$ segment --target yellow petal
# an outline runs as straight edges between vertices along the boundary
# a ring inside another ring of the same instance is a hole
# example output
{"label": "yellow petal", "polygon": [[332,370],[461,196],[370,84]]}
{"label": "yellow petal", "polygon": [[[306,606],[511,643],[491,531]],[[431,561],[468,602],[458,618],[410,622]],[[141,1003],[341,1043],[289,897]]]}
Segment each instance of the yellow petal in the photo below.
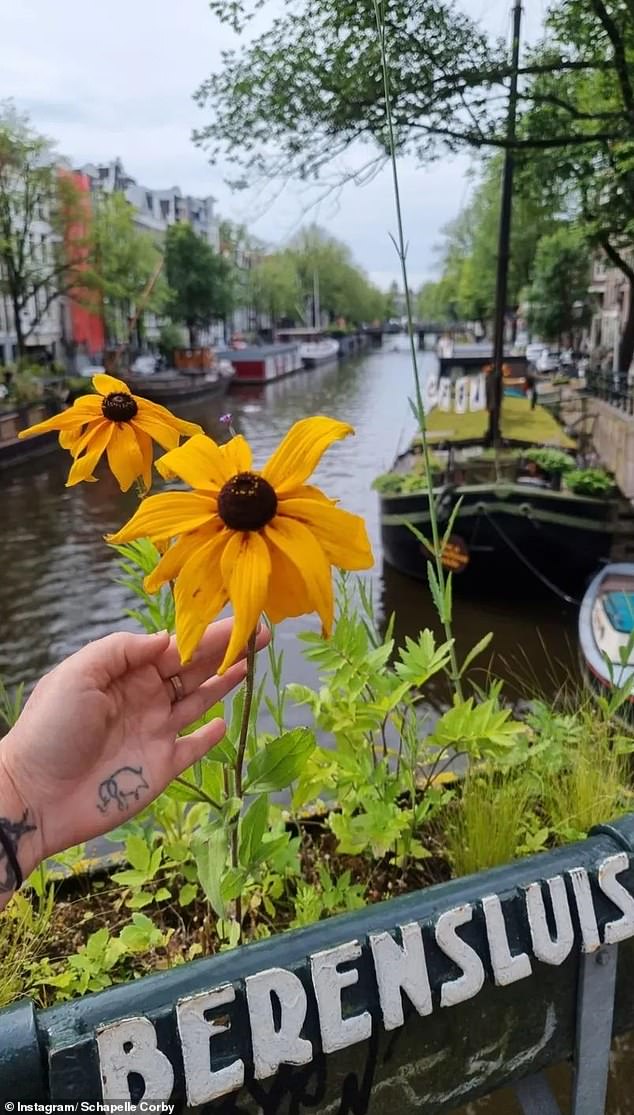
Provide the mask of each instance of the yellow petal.
{"label": "yellow petal", "polygon": [[144,472],[144,460],[134,429],[127,423],[113,423],[112,436],[108,445],[108,464],[118,483],[121,491],[126,492]]}
{"label": "yellow petal", "polygon": [[190,492],[166,492],[146,498],[129,521],[116,533],[106,536],[106,540],[117,544],[134,540],[143,537],[148,537],[154,541],[169,539],[201,527],[215,516],[215,502],[201,495]]}
{"label": "yellow petal", "polygon": [[278,498],[280,502],[284,502],[289,499],[312,499],[321,501],[331,505],[336,505],[338,501],[330,498],[320,489],[315,486],[309,485],[301,485],[278,494]]}
{"label": "yellow petal", "polygon": [[157,469],[163,477],[169,478],[175,475],[197,490],[216,492],[236,473],[231,471],[230,463],[216,443],[205,435],[195,435],[180,447],[169,452],[157,460],[156,465]]}
{"label": "yellow petal", "polygon": [[231,438],[229,442],[220,446],[221,451],[227,463],[227,467],[232,475],[252,470],[252,453],[249,444],[241,434]]}
{"label": "yellow petal", "polygon": [[232,532],[222,555],[222,579],[227,589],[234,613],[234,624],[224,659],[217,673],[222,674],[230,667],[243,650],[256,627],[266,602],[271,570],[271,562],[269,549],[263,537],[258,532]]}
{"label": "yellow petal", "polygon": [[311,598],[303,578],[297,567],[286,555],[283,551],[272,545],[268,539],[272,568],[269,584],[267,599],[264,609],[272,623],[278,623],[287,618],[303,615],[314,611]]}
{"label": "yellow petal", "polygon": [[123,381],[104,373],[98,373],[92,377],[92,383],[95,389],[101,396],[105,396],[115,393],[131,393],[128,385]]}
{"label": "yellow petal", "polygon": [[71,468],[65,486],[73,486],[82,481],[92,479],[92,473],[109,442],[114,428],[112,423],[105,420],[99,424],[95,430],[90,432],[89,437],[85,445],[85,452],[76,458]]}
{"label": "yellow petal", "polygon": [[136,435],[140,450],[141,450],[143,467],[142,472],[142,478],[144,487],[147,492],[150,489],[152,484],[153,448],[152,438],[140,431],[136,431]]}
{"label": "yellow petal", "polygon": [[310,499],[287,499],[279,504],[278,515],[295,519],[306,524],[321,545],[329,561],[340,568],[348,570],[358,570],[371,568],[375,564],[364,521],[361,517],[318,500]]}
{"label": "yellow petal", "polygon": [[60,431],[58,440],[61,447],[69,450],[74,457],[78,456],[81,452],[87,440],[91,440],[89,436],[103,421],[108,421],[101,416],[84,425],[78,426],[73,429],[68,429]]}
{"label": "yellow petal", "polygon": [[198,529],[183,535],[166,550],[154,569],[144,580],[144,588],[149,593],[154,593],[164,584],[175,579],[187,560],[198,546],[216,536],[223,528],[222,521],[218,518]]}
{"label": "yellow petal", "polygon": [[287,492],[293,487],[303,484],[315,469],[326,449],[335,441],[354,433],[353,428],[348,424],[322,416],[300,420],[294,424],[262,470],[262,474],[278,493]]}
{"label": "yellow petal", "polygon": [[52,417],[19,432],[19,438],[24,438],[53,430],[70,430],[76,427],[80,427],[92,420],[102,417],[101,400],[93,395],[80,397],[70,408]]}
{"label": "yellow petal", "polygon": [[161,419],[140,409],[136,416],[131,420],[131,424],[135,429],[142,431],[164,449],[171,450],[178,446],[180,438],[178,430]]}
{"label": "yellow petal", "polygon": [[[328,637],[332,628],[334,606],[332,584],[331,569],[323,549],[309,529],[302,522],[278,515],[263,530],[268,543],[282,551],[285,555],[297,568],[305,584],[311,603],[311,610],[316,610],[321,619],[324,632]],[[278,600],[280,612],[284,610],[283,600]]]}
{"label": "yellow petal", "polygon": [[160,421],[176,430],[182,435],[188,437],[204,433],[203,428],[197,423],[189,422],[174,415],[168,408],[139,396],[133,395],[138,407],[138,413],[152,417],[156,420]]}
{"label": "yellow petal", "polygon": [[220,558],[226,542],[227,532],[221,531],[193,551],[183,566],[176,580],[174,591],[176,618],[176,640],[181,660],[184,664],[191,659],[209,623],[213,621],[227,602],[227,593],[220,574]]}

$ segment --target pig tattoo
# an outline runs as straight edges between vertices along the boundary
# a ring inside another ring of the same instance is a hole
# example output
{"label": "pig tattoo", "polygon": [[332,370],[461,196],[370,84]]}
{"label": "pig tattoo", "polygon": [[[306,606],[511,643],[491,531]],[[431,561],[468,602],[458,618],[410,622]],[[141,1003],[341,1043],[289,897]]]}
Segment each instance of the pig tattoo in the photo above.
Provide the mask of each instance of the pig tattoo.
{"label": "pig tattoo", "polygon": [[112,802],[116,802],[119,811],[125,811],[129,808],[128,799],[133,798],[138,802],[141,789],[149,789],[149,785],[143,775],[142,767],[123,766],[114,771],[111,775],[100,783],[98,789],[98,800],[97,807],[101,813],[105,813]]}

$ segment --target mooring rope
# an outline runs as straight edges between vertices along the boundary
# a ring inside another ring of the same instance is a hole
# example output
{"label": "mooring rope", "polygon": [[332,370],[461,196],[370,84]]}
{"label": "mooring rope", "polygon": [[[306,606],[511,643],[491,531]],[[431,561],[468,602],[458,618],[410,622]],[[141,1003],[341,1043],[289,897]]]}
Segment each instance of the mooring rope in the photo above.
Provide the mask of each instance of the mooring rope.
{"label": "mooring rope", "polygon": [[508,536],[501,526],[491,517],[485,509],[481,513],[485,516],[489,523],[498,533],[509,548],[522,562],[536,578],[537,578],[551,591],[563,601],[576,606],[580,606],[580,601],[572,597],[559,588],[535,567]]}

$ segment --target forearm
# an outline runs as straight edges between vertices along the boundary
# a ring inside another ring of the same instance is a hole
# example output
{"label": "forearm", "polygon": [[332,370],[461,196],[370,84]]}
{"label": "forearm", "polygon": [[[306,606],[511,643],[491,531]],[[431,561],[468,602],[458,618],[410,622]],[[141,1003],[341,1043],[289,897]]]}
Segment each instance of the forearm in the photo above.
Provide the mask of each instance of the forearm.
{"label": "forearm", "polygon": [[14,858],[23,878],[27,878],[40,861],[40,834],[37,819],[32,815],[32,811],[24,802],[16,790],[2,763],[0,764],[0,910],[5,906],[17,888],[20,878],[15,869]]}

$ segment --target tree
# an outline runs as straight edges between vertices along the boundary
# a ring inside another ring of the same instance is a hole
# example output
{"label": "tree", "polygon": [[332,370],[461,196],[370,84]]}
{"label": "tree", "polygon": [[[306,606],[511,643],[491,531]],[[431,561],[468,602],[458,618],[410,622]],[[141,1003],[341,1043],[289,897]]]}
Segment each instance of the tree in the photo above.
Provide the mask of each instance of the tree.
{"label": "tree", "polygon": [[151,235],[140,230],[134,224],[134,209],[121,193],[99,195],[95,202],[91,232],[92,242],[92,271],[85,281],[97,294],[102,304],[107,333],[111,344],[128,340],[129,323],[134,313],[143,302],[142,309],[160,313],[165,308],[167,300],[167,286],[160,276],[162,254]]}
{"label": "tree", "polygon": [[575,345],[575,335],[588,320],[590,311],[588,299],[588,290],[591,266],[586,243],[577,228],[566,225],[541,239],[538,246],[533,269],[533,279],[527,294],[529,305],[529,324],[545,339],[556,339],[560,346],[564,336],[571,344]]}
{"label": "tree", "polygon": [[299,276],[293,255],[288,251],[280,251],[265,255],[251,272],[251,296],[253,304],[259,312],[268,314],[273,325],[282,317],[294,319],[301,317],[303,299]]}
{"label": "tree", "polygon": [[209,327],[213,321],[225,318],[231,311],[233,304],[233,267],[230,261],[214,251],[210,244],[199,237],[188,222],[174,224],[168,229],[165,244],[166,275],[170,291],[168,302],[170,313],[174,320],[183,322],[189,331],[190,345],[194,348],[198,331]]}
{"label": "tree", "polygon": [[54,302],[77,287],[88,259],[88,244],[83,232],[87,218],[87,199],[82,197],[71,176],[59,169],[57,156],[49,141],[32,129],[27,117],[18,114],[9,102],[0,106],[0,289],[7,297],[12,307],[18,354],[24,356],[27,341]]}
{"label": "tree", "polygon": [[297,270],[303,301],[307,307],[312,307],[315,276],[318,280],[321,309],[327,313],[331,321],[340,317],[357,325],[383,316],[384,297],[355,263],[347,246],[325,232],[315,224],[301,230],[287,247]]}

